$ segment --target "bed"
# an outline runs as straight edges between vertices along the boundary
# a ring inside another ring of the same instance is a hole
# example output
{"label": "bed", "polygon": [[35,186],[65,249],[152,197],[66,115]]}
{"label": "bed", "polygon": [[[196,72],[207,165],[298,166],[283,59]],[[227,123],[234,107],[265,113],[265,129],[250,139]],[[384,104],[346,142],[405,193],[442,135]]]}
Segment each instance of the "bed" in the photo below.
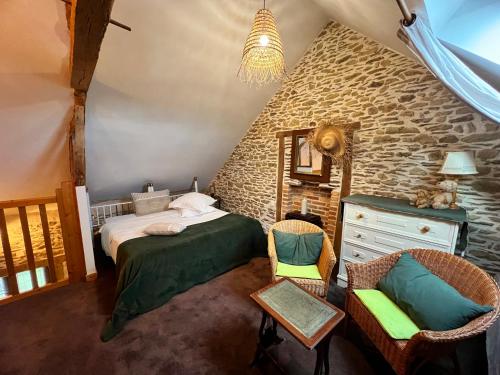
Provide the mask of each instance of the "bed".
{"label": "bed", "polygon": [[[164,304],[177,294],[248,262],[252,257],[267,255],[267,242],[260,223],[255,219],[214,209],[216,211],[189,218],[182,218],[176,209],[142,216],[132,214],[108,218],[100,230],[103,250],[113,259],[116,265],[117,281],[114,309],[110,318],[101,332],[101,339],[106,342],[117,335],[124,327],[127,321],[141,314],[156,308]],[[150,224],[160,222],[180,223],[188,227],[182,232],[174,236],[148,236],[143,233],[143,229]]]}

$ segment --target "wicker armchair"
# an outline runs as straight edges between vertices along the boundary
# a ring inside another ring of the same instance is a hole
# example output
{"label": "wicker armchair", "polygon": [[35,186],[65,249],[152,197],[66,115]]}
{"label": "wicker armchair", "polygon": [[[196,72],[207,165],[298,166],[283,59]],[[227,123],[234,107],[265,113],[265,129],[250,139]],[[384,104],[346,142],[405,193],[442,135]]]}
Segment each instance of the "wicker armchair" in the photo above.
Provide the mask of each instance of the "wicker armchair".
{"label": "wicker armchair", "polygon": [[268,235],[268,252],[271,264],[272,278],[273,282],[282,278],[276,275],[277,265],[278,261],[274,239],[273,228],[283,232],[300,234],[305,233],[323,233],[323,247],[319,258],[317,264],[322,280],[317,280],[297,278],[292,279],[306,289],[321,297],[326,298],[328,291],[331,276],[336,260],[332,244],[326,233],[322,229],[315,225],[301,220],[285,220],[274,224],[270,229]]}
{"label": "wicker armchair", "polygon": [[461,341],[485,332],[494,322],[498,318],[500,311],[500,293],[499,288],[495,281],[485,272],[471,263],[457,256],[435,250],[413,249],[408,251],[415,259],[425,266],[432,272],[454,287],[463,295],[480,304],[485,304],[493,306],[494,310],[471,321],[464,326],[453,330],[443,331],[437,331],[423,330],[416,334],[409,340],[394,340],[385,332],[374,317],[354,294],[352,289],[371,289],[376,288],[377,283],[390,269],[397,261],[402,252],[395,253],[364,264],[347,264],[348,286],[346,297],[346,326],[352,318],[366,334],[390,364],[397,374],[415,374],[421,366],[430,360],[445,355],[450,355],[457,367],[457,359],[455,353],[456,344]]}

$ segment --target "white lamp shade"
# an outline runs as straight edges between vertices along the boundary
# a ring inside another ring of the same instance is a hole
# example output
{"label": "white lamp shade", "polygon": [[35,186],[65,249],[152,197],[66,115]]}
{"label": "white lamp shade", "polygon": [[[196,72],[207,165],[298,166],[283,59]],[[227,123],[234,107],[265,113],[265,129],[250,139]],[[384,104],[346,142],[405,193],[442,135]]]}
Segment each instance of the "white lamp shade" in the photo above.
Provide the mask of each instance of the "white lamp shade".
{"label": "white lamp shade", "polygon": [[478,174],[475,164],[473,152],[467,151],[460,152],[447,152],[447,154],[443,165],[439,173],[443,174],[452,175],[465,175]]}

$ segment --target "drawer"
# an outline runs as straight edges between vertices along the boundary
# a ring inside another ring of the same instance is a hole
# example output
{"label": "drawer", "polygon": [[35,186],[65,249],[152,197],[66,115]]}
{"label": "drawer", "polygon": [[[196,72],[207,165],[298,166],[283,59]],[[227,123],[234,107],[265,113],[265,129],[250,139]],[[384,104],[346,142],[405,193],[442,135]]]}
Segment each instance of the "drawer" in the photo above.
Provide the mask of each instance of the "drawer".
{"label": "drawer", "polygon": [[402,250],[414,248],[419,248],[434,249],[449,252],[451,252],[451,244],[447,244],[443,242],[437,242],[432,239],[428,239],[422,240],[398,234],[395,232],[388,232],[381,230],[364,227],[346,223],[344,227],[343,236],[343,243],[357,245],[365,246],[381,253],[391,253]]}
{"label": "drawer", "polygon": [[382,256],[387,255],[387,253],[379,252],[376,251],[367,247],[359,246],[346,242],[342,243],[342,259],[348,258],[350,260],[361,262],[367,262],[381,257]]}
{"label": "drawer", "polygon": [[346,204],[344,216],[346,222],[349,223],[360,225],[404,235],[411,236],[418,239],[434,241],[443,245],[451,245],[454,241],[457,231],[457,224],[453,223],[414,216],[395,213],[352,204]]}

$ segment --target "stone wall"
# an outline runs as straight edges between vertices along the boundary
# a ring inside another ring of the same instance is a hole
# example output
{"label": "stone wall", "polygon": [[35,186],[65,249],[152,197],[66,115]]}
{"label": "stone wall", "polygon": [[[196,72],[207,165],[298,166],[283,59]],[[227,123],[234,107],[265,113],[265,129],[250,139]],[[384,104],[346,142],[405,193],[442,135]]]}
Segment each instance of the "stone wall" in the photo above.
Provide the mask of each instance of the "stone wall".
{"label": "stone wall", "polygon": [[320,34],[282,86],[248,130],[212,183],[218,194],[222,196],[224,209],[258,218],[266,229],[275,219],[276,188],[278,149],[277,131],[310,127],[309,122],[340,117],[361,122],[361,129],[354,135],[352,192],[409,198],[418,188],[431,188],[444,177],[437,174],[446,151],[461,150],[475,150],[477,155],[478,175],[461,178],[459,192],[460,204],[469,211],[469,244],[467,257],[490,271],[500,271],[500,127],[480,115],[453,95],[422,66],[337,23],[330,23]]}

